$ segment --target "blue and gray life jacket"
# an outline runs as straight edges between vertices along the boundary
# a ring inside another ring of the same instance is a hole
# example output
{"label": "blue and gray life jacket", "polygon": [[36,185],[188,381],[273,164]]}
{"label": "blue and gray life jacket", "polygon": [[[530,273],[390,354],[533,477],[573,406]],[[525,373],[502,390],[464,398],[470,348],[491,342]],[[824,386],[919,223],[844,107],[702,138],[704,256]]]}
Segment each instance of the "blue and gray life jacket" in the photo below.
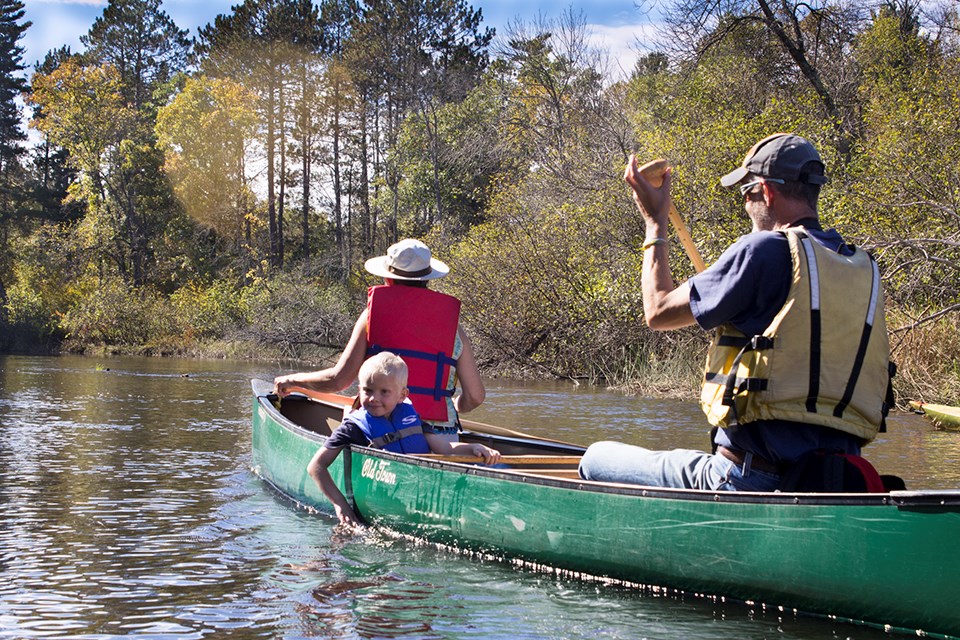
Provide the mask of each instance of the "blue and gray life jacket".
{"label": "blue and gray life jacket", "polygon": [[412,404],[408,401],[403,401],[396,406],[389,417],[374,417],[361,408],[352,412],[344,419],[359,426],[370,442],[371,447],[397,453],[417,454],[430,452],[430,448],[423,434],[421,421]]}

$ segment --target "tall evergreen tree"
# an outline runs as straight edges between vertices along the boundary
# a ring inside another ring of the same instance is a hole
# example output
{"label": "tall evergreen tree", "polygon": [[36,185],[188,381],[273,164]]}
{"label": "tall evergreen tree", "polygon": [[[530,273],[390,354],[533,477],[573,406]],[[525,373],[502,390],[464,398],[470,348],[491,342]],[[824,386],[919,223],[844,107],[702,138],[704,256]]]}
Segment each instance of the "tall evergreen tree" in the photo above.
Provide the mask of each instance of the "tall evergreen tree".
{"label": "tall evergreen tree", "polygon": [[24,16],[24,4],[18,0],[0,0],[0,208],[0,215],[5,217],[10,215],[12,184],[15,175],[20,169],[19,161],[25,150],[23,144],[27,138],[21,126],[22,110],[17,100],[27,87],[27,83],[23,75],[25,67],[22,62],[24,50],[18,43],[31,22],[21,22]]}
{"label": "tall evergreen tree", "polygon": [[283,196],[285,151],[289,132],[285,118],[292,93],[289,86],[298,60],[303,60],[304,54],[317,45],[314,23],[319,19],[311,2],[300,0],[246,0],[233,8],[233,14],[217,16],[213,24],[200,29],[200,36],[196,46],[198,55],[205,56],[203,66],[206,73],[214,77],[230,77],[243,83],[259,95],[263,124],[263,144],[266,154],[266,183],[270,262],[274,266],[282,266],[284,261]]}
{"label": "tall evergreen tree", "polygon": [[[31,22],[21,22],[24,16],[24,4],[18,0],[0,0],[0,223],[4,223],[12,214],[15,207],[15,195],[22,170],[20,159],[24,152],[24,143],[26,136],[21,127],[21,109],[16,99],[25,91],[27,85],[22,73],[25,68],[22,62],[23,48],[18,43]],[[6,301],[6,289],[3,283],[6,278],[6,251],[4,246],[0,275],[0,309]],[[6,234],[4,229],[3,237],[5,246]]]}
{"label": "tall evergreen tree", "polygon": [[348,273],[352,255],[349,228],[349,220],[345,214],[344,199],[345,190],[343,177],[346,171],[344,154],[349,126],[346,121],[352,100],[352,89],[349,77],[349,70],[344,61],[347,42],[360,11],[359,3],[355,0],[323,0],[321,7],[321,23],[323,31],[322,47],[327,61],[327,128],[330,138],[330,178],[332,186],[331,220],[333,225],[334,239],[339,252],[339,270],[343,277]]}
{"label": "tall evergreen tree", "polygon": [[36,127],[70,152],[72,164],[84,177],[80,182],[87,207],[86,220],[102,230],[97,250],[103,252],[99,259],[113,264],[126,284],[136,286],[168,282],[161,271],[177,259],[164,235],[179,210],[162,169],[163,154],[156,145],[154,126],[157,104],[163,100],[161,89],[171,89],[173,76],[183,70],[189,46],[186,36],[160,8],[160,0],[111,0],[82,42],[89,48],[82,57],[63,60],[53,72],[37,74],[33,80],[33,99],[41,109],[35,116]]}
{"label": "tall evergreen tree", "polygon": [[152,101],[153,90],[169,81],[171,77],[185,67],[190,48],[187,30],[180,30],[170,17],[161,10],[161,0],[110,0],[102,15],[95,22],[87,35],[81,37],[81,41],[87,48],[87,54],[100,63],[109,63],[117,68],[124,84],[126,97],[139,110]]}
{"label": "tall evergreen tree", "polygon": [[396,147],[403,120],[411,115],[419,119],[427,132],[434,175],[431,187],[435,194],[433,220],[444,216],[438,181],[440,141],[437,136],[437,112],[444,103],[462,100],[476,83],[487,62],[487,48],[494,35],[494,30],[481,28],[482,12],[473,9],[465,0],[368,0],[364,7],[362,20],[354,32],[352,57],[362,95],[374,96],[373,106],[377,111],[375,122],[383,128],[375,140],[375,157],[386,157],[386,165],[373,167],[390,191],[389,200],[383,206],[386,211],[386,232],[378,239],[383,246],[396,240],[398,232],[400,172],[388,152]]}
{"label": "tall evergreen tree", "polygon": [[157,148],[154,132],[156,109],[163,100],[162,88],[170,88],[171,78],[185,68],[190,49],[188,37],[161,8],[161,0],[110,0],[104,11],[81,41],[88,48],[85,57],[96,64],[109,65],[119,72],[121,93],[128,107],[134,111],[135,128],[123,134],[132,144],[121,145],[123,159],[108,169],[116,205],[122,211],[125,242],[129,252],[129,275],[134,286],[150,281],[149,267],[156,262],[154,252],[171,217],[175,212],[175,201],[162,171],[163,154]]}

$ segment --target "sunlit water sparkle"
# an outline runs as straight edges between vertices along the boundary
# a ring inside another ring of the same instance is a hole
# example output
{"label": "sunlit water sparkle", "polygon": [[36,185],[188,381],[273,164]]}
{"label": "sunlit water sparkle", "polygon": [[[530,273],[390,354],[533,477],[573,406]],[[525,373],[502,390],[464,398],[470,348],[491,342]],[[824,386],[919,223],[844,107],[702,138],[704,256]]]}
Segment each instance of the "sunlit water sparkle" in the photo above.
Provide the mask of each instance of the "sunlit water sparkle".
{"label": "sunlit water sparkle", "polygon": [[[275,493],[250,470],[250,377],[269,378],[280,372],[271,365],[183,360],[3,357],[0,368],[0,638],[108,639],[288,638],[889,638],[875,629],[663,589],[630,586],[434,545],[384,532],[344,533],[329,514],[304,511]],[[695,405],[676,401],[658,402],[565,383],[526,384],[491,381],[487,402],[472,418],[579,443],[608,437],[653,446],[702,447],[705,437]],[[875,447],[877,466],[898,469],[905,478],[941,488],[959,485],[960,434],[937,433],[921,419],[907,415]]]}

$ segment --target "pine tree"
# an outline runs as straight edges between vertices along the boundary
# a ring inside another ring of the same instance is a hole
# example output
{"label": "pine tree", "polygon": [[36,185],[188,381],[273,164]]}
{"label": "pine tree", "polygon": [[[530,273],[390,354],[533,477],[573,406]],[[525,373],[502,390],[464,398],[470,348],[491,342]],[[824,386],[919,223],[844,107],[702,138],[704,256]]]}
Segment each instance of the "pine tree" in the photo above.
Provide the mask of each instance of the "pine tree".
{"label": "pine tree", "polygon": [[263,146],[266,152],[266,188],[270,262],[272,266],[281,267],[284,263],[284,191],[286,176],[285,155],[289,140],[287,115],[291,100],[291,81],[298,63],[303,64],[319,47],[319,17],[311,2],[300,0],[246,0],[241,4],[234,6],[231,14],[218,16],[213,24],[200,29],[195,51],[203,58],[203,69],[209,75],[216,77],[230,77],[242,82],[258,93],[263,122]]}
{"label": "pine tree", "polygon": [[169,81],[174,74],[184,69],[190,49],[188,32],[179,28],[161,8],[161,0],[111,0],[101,16],[96,20],[87,35],[81,37],[81,42],[88,47],[87,54],[100,63],[110,63],[118,69],[123,80],[127,97],[136,108],[140,109],[148,105],[153,99],[154,90]]}
{"label": "pine tree", "polygon": [[24,16],[24,4],[18,0],[0,0],[0,189],[2,189],[2,215],[9,215],[9,200],[11,181],[19,166],[19,160],[25,150],[23,144],[27,137],[21,126],[22,111],[17,99],[28,87],[23,74],[25,67],[22,63],[23,47],[17,44],[31,22],[20,22]]}
{"label": "pine tree", "polygon": [[122,252],[128,254],[123,267],[132,284],[139,287],[154,277],[153,266],[159,264],[154,254],[163,243],[157,242],[175,212],[175,200],[161,169],[163,156],[155,144],[154,125],[157,108],[173,88],[171,78],[184,70],[190,51],[188,32],[179,28],[162,9],[161,0],[110,0],[102,13],[81,41],[87,48],[84,57],[92,65],[107,65],[119,75],[121,93],[127,107],[135,111],[136,125],[119,134],[116,150],[122,151],[105,167],[113,206],[117,207],[122,218]]}
{"label": "pine tree", "polygon": [[[27,138],[21,127],[21,108],[16,100],[27,86],[22,73],[25,68],[22,62],[23,48],[17,44],[31,23],[21,21],[24,15],[24,4],[17,0],[0,0],[0,224],[11,217],[15,204],[16,183],[20,178],[21,173],[20,158],[25,151],[23,143]],[[0,270],[0,310],[7,300],[5,284],[6,268]],[[0,269],[6,262],[5,249]]]}

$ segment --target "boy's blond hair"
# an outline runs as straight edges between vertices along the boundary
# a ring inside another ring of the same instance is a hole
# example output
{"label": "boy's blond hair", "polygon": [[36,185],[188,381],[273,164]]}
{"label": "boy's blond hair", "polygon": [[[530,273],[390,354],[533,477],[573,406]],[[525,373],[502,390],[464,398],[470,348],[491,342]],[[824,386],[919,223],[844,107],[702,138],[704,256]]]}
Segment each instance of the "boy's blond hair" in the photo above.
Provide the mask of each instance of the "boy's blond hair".
{"label": "boy's blond hair", "polygon": [[384,351],[367,359],[360,368],[358,377],[361,385],[376,375],[383,375],[394,379],[398,382],[401,389],[406,388],[408,380],[408,368],[404,360],[392,352]]}

